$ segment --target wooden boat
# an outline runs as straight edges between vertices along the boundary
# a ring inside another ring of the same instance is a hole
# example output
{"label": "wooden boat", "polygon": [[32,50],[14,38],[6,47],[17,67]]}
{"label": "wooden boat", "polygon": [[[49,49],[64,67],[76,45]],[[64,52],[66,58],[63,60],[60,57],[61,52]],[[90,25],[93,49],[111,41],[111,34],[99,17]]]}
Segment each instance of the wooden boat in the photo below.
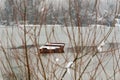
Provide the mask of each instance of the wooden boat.
{"label": "wooden boat", "polygon": [[40,49],[39,47],[40,53],[64,53],[64,48],[65,44],[63,43],[49,43],[45,45],[40,47]]}

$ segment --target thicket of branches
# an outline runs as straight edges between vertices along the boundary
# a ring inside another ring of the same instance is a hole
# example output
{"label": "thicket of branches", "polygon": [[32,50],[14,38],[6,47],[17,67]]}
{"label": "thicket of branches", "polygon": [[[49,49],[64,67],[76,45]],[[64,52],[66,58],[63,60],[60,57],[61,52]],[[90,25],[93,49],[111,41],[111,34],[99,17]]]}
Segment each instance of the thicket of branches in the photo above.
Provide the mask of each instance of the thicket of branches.
{"label": "thicket of branches", "polygon": [[[102,14],[99,10],[100,0],[95,0],[93,3],[89,1],[81,0],[68,0],[68,8],[64,10],[64,7],[58,8],[53,7],[52,2],[49,6],[45,3],[45,0],[37,0],[32,5],[32,0],[6,0],[6,8],[2,11],[1,16],[3,21],[6,20],[8,22],[3,25],[5,29],[1,28],[3,31],[0,33],[5,35],[0,35],[3,39],[0,39],[0,70],[4,79],[5,80],[68,80],[94,80],[101,79],[109,80],[113,79],[114,80],[119,79],[120,69],[119,62],[120,64],[119,49],[119,44],[113,42],[119,41],[119,37],[115,35],[120,31],[114,27],[109,27],[101,25],[88,25],[91,24],[99,24],[97,23],[104,24],[108,24],[114,25],[114,20],[116,15],[119,14],[118,7],[119,5],[111,5],[109,9],[107,9],[111,11],[105,12],[108,14]],[[39,47],[43,44],[49,42],[53,42],[58,42],[65,41],[68,43],[64,43],[69,46],[65,48],[65,53],[59,54],[40,54]],[[105,48],[103,42],[107,42],[109,46],[105,50],[101,51],[101,48]],[[11,22],[16,22],[14,23],[18,25],[12,25],[12,27],[5,27],[11,24]],[[26,23],[27,21],[31,24],[39,24],[37,25],[32,25],[32,27]],[[23,20],[23,24],[22,26],[18,23]],[[54,24],[61,24],[65,26],[57,25]],[[84,25],[88,27],[80,27]],[[116,8],[113,12],[114,7]],[[60,35],[61,32],[62,38]],[[116,2],[116,4],[120,1]],[[51,24],[53,25],[46,25]],[[27,43],[30,42],[30,44]]]}

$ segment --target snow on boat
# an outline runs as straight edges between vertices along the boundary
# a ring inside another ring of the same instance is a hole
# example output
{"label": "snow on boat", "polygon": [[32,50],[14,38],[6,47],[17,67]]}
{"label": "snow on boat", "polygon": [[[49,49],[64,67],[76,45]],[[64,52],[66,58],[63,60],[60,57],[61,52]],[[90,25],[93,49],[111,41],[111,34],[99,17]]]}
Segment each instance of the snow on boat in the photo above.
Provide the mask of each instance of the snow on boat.
{"label": "snow on boat", "polygon": [[65,43],[48,43],[44,46],[58,46],[62,49],[64,49]]}
{"label": "snow on boat", "polygon": [[64,48],[65,44],[63,43],[47,43],[46,45],[42,46],[39,48],[41,54],[42,53],[64,53]]}

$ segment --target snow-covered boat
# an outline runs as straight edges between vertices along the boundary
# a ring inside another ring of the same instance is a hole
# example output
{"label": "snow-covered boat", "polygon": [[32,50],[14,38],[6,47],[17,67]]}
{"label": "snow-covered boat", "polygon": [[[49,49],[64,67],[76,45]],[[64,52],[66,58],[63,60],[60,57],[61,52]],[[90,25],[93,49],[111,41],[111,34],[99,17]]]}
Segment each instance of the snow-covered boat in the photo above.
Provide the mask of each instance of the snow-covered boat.
{"label": "snow-covered boat", "polygon": [[65,44],[63,43],[47,43],[46,45],[42,46],[39,48],[41,54],[42,53],[64,53],[64,48]]}

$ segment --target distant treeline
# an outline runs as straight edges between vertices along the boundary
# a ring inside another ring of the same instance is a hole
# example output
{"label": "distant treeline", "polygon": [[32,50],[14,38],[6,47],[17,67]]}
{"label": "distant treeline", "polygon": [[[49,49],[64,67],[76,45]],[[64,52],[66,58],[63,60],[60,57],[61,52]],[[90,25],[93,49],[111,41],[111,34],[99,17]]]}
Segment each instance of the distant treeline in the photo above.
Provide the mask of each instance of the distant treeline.
{"label": "distant treeline", "polygon": [[75,0],[77,1],[71,0],[67,0],[63,2],[65,4],[61,6],[59,4],[59,7],[57,2],[56,5],[58,6],[52,6],[56,4],[51,1],[49,3],[47,0],[41,1],[43,0],[22,0],[18,1],[14,0],[6,0],[5,2],[5,6],[6,6],[1,12],[1,16],[0,14],[1,19],[1,23],[6,21],[6,24],[9,25],[11,24],[11,22],[17,23],[22,20],[22,21],[26,20],[31,24],[54,24],[71,25],[80,26],[84,25],[95,24],[112,25],[114,24],[114,20],[116,15],[119,14],[118,8],[119,8],[117,1],[115,0],[115,3],[112,3],[111,0],[109,2],[107,6],[106,6],[101,3],[104,0],[97,1],[99,0],[91,0],[93,1],[86,0],[88,1],[80,0]]}

